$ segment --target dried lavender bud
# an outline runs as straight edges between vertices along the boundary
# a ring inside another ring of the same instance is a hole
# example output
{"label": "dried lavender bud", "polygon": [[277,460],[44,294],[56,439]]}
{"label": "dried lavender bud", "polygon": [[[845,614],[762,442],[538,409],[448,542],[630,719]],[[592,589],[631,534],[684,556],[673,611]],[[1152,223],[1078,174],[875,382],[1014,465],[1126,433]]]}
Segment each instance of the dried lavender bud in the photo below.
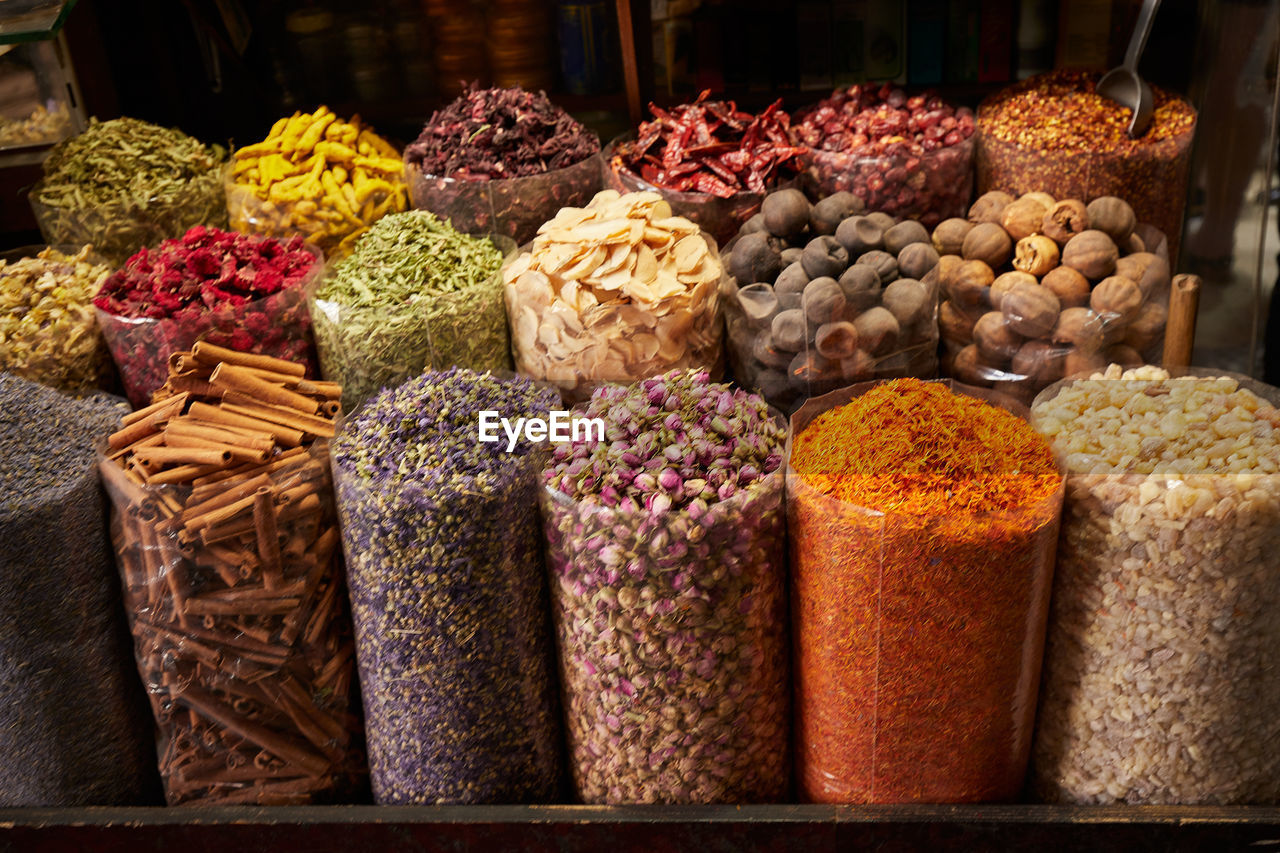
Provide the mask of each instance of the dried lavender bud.
{"label": "dried lavender bud", "polygon": [[545,471],[544,513],[572,771],[578,795],[587,803],[769,801],[784,796],[789,776],[782,491],[785,428],[759,397],[709,380],[707,373],[675,372],[625,388],[598,388],[584,414],[606,421],[605,441],[582,440],[556,446],[552,465]]}
{"label": "dried lavender bud", "polygon": [[0,547],[0,806],[136,805],[158,796],[153,736],[142,689],[135,674],[106,527],[106,513],[95,461],[94,440],[114,429],[128,406],[102,395],[78,400],[24,379],[0,373]]}
{"label": "dried lavender bud", "polygon": [[537,500],[540,453],[526,441],[507,454],[505,445],[477,441],[478,413],[490,409],[514,420],[559,408],[559,396],[523,378],[507,380],[458,368],[425,374],[375,396],[342,427],[334,443],[334,468],[355,625],[373,790],[379,804],[542,802],[554,799],[560,774],[559,727],[554,699]]}

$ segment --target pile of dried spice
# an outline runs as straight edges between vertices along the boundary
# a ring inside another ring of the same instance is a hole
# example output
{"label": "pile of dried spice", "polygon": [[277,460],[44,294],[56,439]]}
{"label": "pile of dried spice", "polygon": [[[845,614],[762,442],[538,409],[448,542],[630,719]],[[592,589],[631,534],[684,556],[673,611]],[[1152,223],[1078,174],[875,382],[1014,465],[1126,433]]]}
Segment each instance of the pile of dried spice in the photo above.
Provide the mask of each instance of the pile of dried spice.
{"label": "pile of dried spice", "polygon": [[1033,778],[1038,795],[1051,802],[1154,804],[1273,804],[1280,800],[1280,719],[1264,710],[1280,703],[1280,672],[1274,662],[1280,635],[1280,390],[1246,378],[1203,369],[1178,379],[1153,366],[1124,373],[1115,365],[1088,380],[1063,382],[1042,392],[1033,409],[1033,422],[1065,460],[1068,484],[1046,649],[1044,678],[1033,758]]}
{"label": "pile of dried spice", "polygon": [[8,260],[0,255],[0,369],[66,391],[82,391],[105,385],[111,372],[111,360],[95,317],[92,301],[111,269],[85,247],[71,254],[47,246],[35,254]]}
{"label": "pile of dried spice", "polygon": [[604,421],[605,437],[587,436],[556,446],[552,465],[546,470],[543,506],[572,774],[578,796],[586,803],[690,803],[775,801],[786,795],[790,778],[783,490],[784,428],[759,396],[712,382],[706,372],[674,371],[629,387],[597,389],[584,414]]}
{"label": "pile of dried spice", "polygon": [[296,237],[286,240],[250,236],[197,226],[179,238],[139,252],[107,279],[95,300],[99,321],[131,402],[137,407],[166,380],[170,355],[202,341],[242,351],[253,351],[303,363],[309,376],[316,374],[305,288],[324,268],[319,254]]}
{"label": "pile of dried spice", "polygon": [[430,210],[464,233],[498,233],[522,244],[533,238],[539,226],[560,208],[585,205],[600,187],[599,138],[540,93],[531,93],[518,87],[481,89],[474,83],[452,103],[432,114],[417,140],[406,148],[405,159],[414,207]]}
{"label": "pile of dried spice", "polygon": [[457,368],[423,375],[375,397],[345,425],[335,442],[335,470],[356,631],[374,797],[382,804],[548,802],[558,794],[562,763],[546,611],[547,599],[537,505],[538,446],[523,439],[508,452],[506,443],[477,442],[477,413],[490,409],[507,418],[542,417],[560,405],[557,395],[522,378],[506,380]]}
{"label": "pile of dried spice", "polygon": [[1028,757],[1063,481],[1048,446],[1019,415],[936,382],[901,379],[846,389],[808,402],[791,420],[794,440],[788,483],[788,510],[793,570],[796,653],[797,773],[802,796],[820,802],[954,802],[1010,799],[1020,790]]}
{"label": "pile of dried spice", "polygon": [[94,459],[94,440],[117,423],[128,407],[114,397],[98,396],[78,400],[21,378],[0,374],[0,563],[0,806],[33,807],[146,804],[157,789],[151,733],[142,692],[133,672],[105,524],[105,508]]}
{"label": "pile of dried spice", "polygon": [[1064,70],[1034,77],[1011,86],[984,100],[978,111],[977,191],[1001,190],[1016,195],[1043,190],[1057,198],[1078,198],[1087,202],[1106,195],[1122,197],[1132,205],[1140,221],[1150,223],[1170,238],[1170,256],[1176,259],[1178,239],[1181,232],[1196,112],[1187,101],[1158,87],[1151,87],[1156,103],[1150,126],[1144,135],[1134,140],[1127,135],[1130,110],[1095,92],[1099,74]]}
{"label": "pile of dried spice", "polygon": [[962,215],[972,192],[974,114],[968,107],[955,108],[933,93],[910,96],[886,83],[879,86],[858,84],[835,92],[804,114],[793,130],[793,138],[810,149],[802,156],[807,184],[822,198],[844,190],[863,200],[869,210],[885,212],[893,216],[916,218],[931,226],[947,217]]}
{"label": "pile of dried spice", "polygon": [[500,271],[504,253],[489,239],[465,236],[427,211],[410,211],[386,216],[359,238],[351,255],[339,262],[317,289],[310,305],[321,368],[325,377],[342,383],[344,407],[349,411],[382,388],[394,386],[428,368],[443,368],[455,365],[480,371],[512,369]]}
{"label": "pile of dried spice", "polygon": [[225,226],[227,219],[221,176],[226,153],[220,146],[207,146],[181,132],[130,118],[102,122],[92,120],[86,132],[57,144],[43,163],[44,177],[30,192],[30,201],[46,241],[51,244],[90,245],[111,263],[118,266],[141,247],[154,245],[198,225]]}

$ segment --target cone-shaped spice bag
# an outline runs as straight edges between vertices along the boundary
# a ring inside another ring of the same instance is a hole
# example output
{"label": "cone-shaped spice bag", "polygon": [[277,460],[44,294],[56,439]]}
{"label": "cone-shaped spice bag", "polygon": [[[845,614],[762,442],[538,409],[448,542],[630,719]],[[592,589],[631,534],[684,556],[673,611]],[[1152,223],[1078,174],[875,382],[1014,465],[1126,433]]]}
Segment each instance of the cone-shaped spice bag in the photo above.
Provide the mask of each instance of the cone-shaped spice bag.
{"label": "cone-shaped spice bag", "polygon": [[1033,423],[1064,459],[1068,480],[1033,760],[1035,791],[1053,802],[1156,804],[1276,804],[1280,797],[1280,675],[1275,659],[1280,635],[1280,389],[1217,370],[1195,370],[1172,380],[1165,371],[1148,366],[1123,374],[1113,365],[1105,376],[1061,382],[1043,391],[1033,407]]}
{"label": "cone-shaped spice bag", "polygon": [[793,446],[788,481],[788,511],[793,570],[792,606],[795,626],[797,772],[801,795],[812,801],[864,803],[996,801],[1014,798],[1022,786],[1030,743],[1063,483],[1048,446],[1025,421],[1026,410],[1012,400],[950,383],[903,379],[856,385],[807,402],[792,418]]}
{"label": "cone-shaped spice bag", "polygon": [[733,803],[780,801],[790,783],[783,491],[784,426],[759,396],[711,382],[706,372],[675,371],[630,387],[597,389],[584,416],[603,420],[604,435],[581,434],[556,448],[553,464],[545,473],[544,510],[573,781],[579,797],[587,803]]}
{"label": "cone-shaped spice bag", "polygon": [[94,440],[127,410],[123,402],[104,396],[77,400],[27,380],[0,373],[0,486],[6,498],[0,506],[0,723],[0,807],[137,805],[159,795],[144,697],[130,661],[127,634],[119,608],[119,591],[105,527],[106,510],[94,463]]}
{"label": "cone-shaped spice bag", "polygon": [[201,344],[173,358],[174,377],[154,395],[155,403],[126,417],[124,425],[109,437],[99,467],[113,502],[113,533],[138,660],[157,724],[159,763],[169,804],[298,804],[339,800],[351,796],[363,772],[359,719],[354,706],[354,656],[329,475],[327,438],[333,434],[339,387],[305,380],[301,364]]}
{"label": "cone-shaped spice bag", "polygon": [[344,423],[335,444],[334,465],[350,578],[374,797],[380,804],[548,802],[557,795],[562,766],[537,504],[538,446],[523,439],[511,447],[499,428],[497,443],[478,442],[477,418],[487,410],[509,419],[543,417],[559,406],[558,394],[522,378],[508,380],[463,369],[427,373],[374,397]]}

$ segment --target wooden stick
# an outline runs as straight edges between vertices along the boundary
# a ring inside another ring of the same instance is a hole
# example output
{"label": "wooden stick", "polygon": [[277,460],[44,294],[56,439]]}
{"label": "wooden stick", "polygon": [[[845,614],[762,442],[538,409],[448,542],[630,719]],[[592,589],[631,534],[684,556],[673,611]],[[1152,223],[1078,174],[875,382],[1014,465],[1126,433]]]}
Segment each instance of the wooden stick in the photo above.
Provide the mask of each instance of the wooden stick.
{"label": "wooden stick", "polygon": [[306,371],[305,365],[260,354],[244,353],[210,344],[201,340],[192,347],[192,354],[196,360],[215,367],[220,363],[257,368],[302,377]]}
{"label": "wooden stick", "polygon": [[318,401],[262,379],[245,368],[235,366],[224,362],[215,369],[210,380],[215,384],[221,384],[229,389],[238,391],[266,403],[296,410],[304,414],[314,414],[319,408]]}
{"label": "wooden stick", "polygon": [[1179,369],[1189,367],[1192,360],[1201,281],[1196,275],[1178,275],[1173,278],[1163,352],[1163,366],[1168,369]]}

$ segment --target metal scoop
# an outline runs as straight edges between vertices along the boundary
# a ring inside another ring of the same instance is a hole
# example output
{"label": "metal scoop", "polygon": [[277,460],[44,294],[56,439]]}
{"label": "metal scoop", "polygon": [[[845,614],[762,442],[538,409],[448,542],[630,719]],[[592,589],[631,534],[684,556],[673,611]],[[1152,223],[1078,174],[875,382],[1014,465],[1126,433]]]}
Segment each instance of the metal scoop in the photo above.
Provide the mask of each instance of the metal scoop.
{"label": "metal scoop", "polygon": [[1097,93],[1133,110],[1127,133],[1132,139],[1142,136],[1149,127],[1154,109],[1154,98],[1149,86],[1138,76],[1137,67],[1149,35],[1154,18],[1159,5],[1159,0],[1144,0],[1132,35],[1122,65],[1107,72],[1100,80],[1096,87]]}

